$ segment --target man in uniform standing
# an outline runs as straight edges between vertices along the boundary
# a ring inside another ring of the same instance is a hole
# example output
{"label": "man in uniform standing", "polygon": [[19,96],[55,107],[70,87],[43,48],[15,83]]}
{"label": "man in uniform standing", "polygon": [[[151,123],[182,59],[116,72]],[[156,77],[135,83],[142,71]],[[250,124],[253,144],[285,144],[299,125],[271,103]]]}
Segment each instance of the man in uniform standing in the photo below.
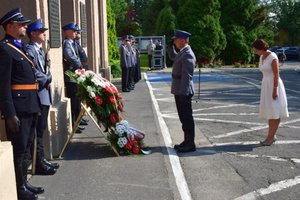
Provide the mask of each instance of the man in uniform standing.
{"label": "man in uniform standing", "polygon": [[35,65],[35,73],[37,80],[39,84],[39,89],[38,94],[41,105],[41,113],[38,117],[36,132],[37,142],[37,149],[36,172],[37,174],[46,175],[51,175],[55,174],[59,166],[57,163],[51,163],[44,158],[44,153],[43,138],[44,132],[47,126],[48,117],[50,105],[52,104],[51,91],[50,85],[52,81],[52,76],[50,72],[48,60],[46,60],[46,55],[42,48],[42,44],[46,39],[46,35],[45,31],[48,30],[42,22],[42,19],[38,19],[32,23],[28,25],[27,31],[26,31],[30,41],[26,46],[28,54],[32,59]]}
{"label": "man in uniform standing", "polygon": [[[79,56],[78,50],[74,40],[75,39],[78,28],[74,22],[71,22],[63,27],[64,36],[65,38],[63,42],[63,56],[64,72],[68,70],[75,72],[75,70],[79,69],[83,69],[83,66]],[[73,125],[79,115],[81,106],[80,98],[77,95],[78,88],[77,87],[77,83],[65,74],[64,75],[64,79],[66,90],[66,96],[71,99],[71,109]],[[82,130],[84,130],[84,127],[78,127],[76,131],[76,133],[81,133]]]}
{"label": "man in uniform standing", "polygon": [[[180,121],[182,124],[182,128],[184,132],[184,141],[181,143],[174,146],[175,150],[182,153],[195,151],[196,149],[194,141],[195,133],[195,128],[194,121],[192,113],[192,106],[191,99],[194,94],[193,77],[194,70],[196,62],[195,56],[191,48],[188,44],[188,41],[191,34],[187,32],[180,30],[175,30],[175,36],[174,36],[170,46],[168,48],[168,53],[171,60],[173,60],[172,79],[171,93],[175,95],[175,101]],[[174,44],[178,50],[179,49],[178,53],[175,51]]]}
{"label": "man in uniform standing", "polygon": [[12,143],[16,178],[17,190],[18,198],[24,200],[34,200],[38,198],[36,194],[45,192],[43,188],[28,185],[27,180],[27,163],[28,163],[26,155],[30,153],[30,148],[29,144],[32,142],[36,126],[37,115],[40,111],[40,107],[38,97],[38,85],[36,81],[34,65],[28,56],[20,39],[26,35],[27,23],[31,22],[23,16],[20,7],[9,12],[0,19],[0,23],[3,27],[5,32],[5,37],[0,43],[0,110],[5,122],[7,137]]}
{"label": "man in uniform standing", "polygon": [[130,92],[129,84],[130,68],[132,67],[131,64],[131,52],[129,48],[129,39],[128,35],[126,35],[122,37],[122,43],[119,48],[120,56],[120,62],[122,73],[122,91],[125,92]]}

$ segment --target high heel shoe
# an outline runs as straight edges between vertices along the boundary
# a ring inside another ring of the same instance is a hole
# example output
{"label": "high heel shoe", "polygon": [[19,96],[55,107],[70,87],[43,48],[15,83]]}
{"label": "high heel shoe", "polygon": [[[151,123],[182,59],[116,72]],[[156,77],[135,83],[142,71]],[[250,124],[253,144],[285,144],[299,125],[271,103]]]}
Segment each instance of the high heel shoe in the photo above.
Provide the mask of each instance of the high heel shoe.
{"label": "high heel shoe", "polygon": [[275,144],[276,138],[273,139],[269,142],[264,141],[260,141],[260,144],[263,146],[271,146],[274,142]]}

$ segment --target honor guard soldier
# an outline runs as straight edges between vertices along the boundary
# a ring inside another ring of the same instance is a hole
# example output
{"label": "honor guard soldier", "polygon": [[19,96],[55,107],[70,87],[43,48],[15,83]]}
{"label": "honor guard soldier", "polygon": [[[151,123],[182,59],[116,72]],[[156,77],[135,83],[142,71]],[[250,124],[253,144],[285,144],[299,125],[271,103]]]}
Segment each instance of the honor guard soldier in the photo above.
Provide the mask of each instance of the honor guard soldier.
{"label": "honor guard soldier", "polygon": [[[191,48],[188,44],[189,38],[191,35],[190,33],[180,30],[175,30],[175,35],[168,49],[168,53],[171,60],[173,61],[172,78],[171,92],[174,96],[177,109],[180,121],[182,124],[182,128],[184,132],[184,141],[180,144],[176,144],[174,147],[176,151],[182,153],[195,151],[196,149],[194,141],[195,133],[195,128],[194,121],[192,113],[192,104],[191,99],[194,94],[193,77],[194,70],[196,62],[195,56]],[[178,50],[179,49],[178,53],[175,51],[174,44]]]}
{"label": "honor guard soldier", "polygon": [[85,51],[80,44],[81,34],[81,30],[78,25],[79,24],[76,24],[76,28],[77,28],[76,32],[76,36],[74,40],[76,45],[77,45],[78,52],[80,60],[82,64],[87,71],[88,67],[88,59],[87,55]]}
{"label": "honor guard soldier", "polygon": [[41,106],[41,113],[38,117],[36,131],[37,143],[37,147],[36,174],[47,175],[51,175],[55,174],[59,165],[56,163],[51,163],[44,158],[44,153],[43,138],[44,132],[47,126],[48,117],[50,105],[52,104],[51,91],[50,83],[52,82],[52,76],[50,72],[50,69],[48,57],[45,53],[42,48],[42,44],[46,39],[46,31],[47,29],[42,22],[42,19],[38,19],[32,23],[28,25],[26,32],[30,40],[26,47],[28,53],[32,60],[35,65],[35,73],[39,86],[38,94]]}
{"label": "honor guard soldier", "polygon": [[122,43],[119,48],[120,56],[120,62],[122,73],[122,91],[125,92],[130,92],[129,83],[130,70],[132,61],[131,60],[131,52],[129,48],[129,39],[128,35],[126,35],[122,37]]}
{"label": "honor guard soldier", "polygon": [[18,199],[25,200],[34,200],[38,198],[37,194],[45,192],[43,188],[31,186],[27,181],[27,170],[28,158],[26,155],[30,155],[30,147],[29,145],[33,139],[36,126],[37,116],[40,111],[40,107],[38,97],[38,86],[35,75],[35,66],[28,56],[21,40],[26,34],[27,25],[30,21],[23,16],[19,7],[7,13],[0,19],[0,23],[3,27],[5,32],[5,37],[0,43],[0,108],[3,119],[4,117],[7,136],[8,140],[10,140],[13,146],[13,150],[14,160],[16,179]]}
{"label": "honor guard soldier", "polygon": [[[74,22],[72,22],[62,27],[64,34],[65,40],[64,38],[63,45],[63,56],[64,72],[69,70],[70,71],[75,72],[75,70],[79,69],[83,69],[83,66],[79,56],[79,54],[77,46],[75,43],[74,39],[75,39],[78,28]],[[81,106],[80,98],[77,95],[78,88],[77,87],[77,83],[65,74],[64,75],[64,79],[66,90],[66,96],[71,99],[71,107],[72,119],[73,123],[75,122],[78,117],[80,112]],[[84,127],[78,127],[76,131],[76,133],[81,133],[82,130],[84,130]]]}

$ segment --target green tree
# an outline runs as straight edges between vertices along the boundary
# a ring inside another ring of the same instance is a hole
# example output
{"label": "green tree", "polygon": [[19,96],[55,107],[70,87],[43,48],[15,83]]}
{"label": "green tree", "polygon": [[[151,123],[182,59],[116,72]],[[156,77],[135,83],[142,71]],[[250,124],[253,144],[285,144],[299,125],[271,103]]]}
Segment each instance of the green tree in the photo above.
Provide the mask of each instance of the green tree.
{"label": "green tree", "polygon": [[141,16],[142,24],[142,31],[144,35],[153,35],[155,31],[155,26],[157,18],[161,10],[165,7],[167,0],[149,0],[147,4],[147,8],[144,11],[143,15]]}
{"label": "green tree", "polygon": [[250,62],[253,57],[253,54],[251,45],[254,40],[258,37],[264,38],[271,32],[265,31],[267,29],[262,26],[264,22],[267,17],[267,12],[264,7],[259,5],[257,0],[221,0],[221,11],[222,13],[221,22],[227,41],[227,45],[225,49],[222,54],[222,60],[227,64],[231,64],[236,62],[245,63]]}
{"label": "green tree", "polygon": [[115,23],[116,23],[115,18],[116,20],[115,15],[111,7],[111,0],[108,0],[107,3],[107,21],[108,41],[108,49],[109,63],[111,67],[112,74],[115,78],[116,77],[120,76],[120,70],[121,72],[120,66],[118,61],[119,59],[119,52],[117,44],[116,28]]}
{"label": "green tree", "polygon": [[300,45],[300,36],[299,38],[300,32],[300,1],[298,0],[274,0],[269,3],[270,8],[270,12],[273,13],[274,19],[276,23],[277,33],[278,33],[276,38],[277,42],[277,44],[282,45],[296,45],[294,46]]}
{"label": "green tree", "polygon": [[156,21],[155,32],[156,35],[166,35],[166,40],[168,41],[173,36],[175,27],[176,27],[176,17],[173,12],[172,7],[168,4],[167,4],[164,9],[161,10]]}
{"label": "green tree", "polygon": [[207,61],[212,62],[221,52],[225,48],[226,42],[225,36],[220,25],[220,18],[221,14],[219,10],[220,9],[220,5],[218,0],[187,0],[179,9],[177,17],[178,27],[180,29],[186,30],[192,34],[192,36],[190,39],[190,43],[196,54],[198,61]]}

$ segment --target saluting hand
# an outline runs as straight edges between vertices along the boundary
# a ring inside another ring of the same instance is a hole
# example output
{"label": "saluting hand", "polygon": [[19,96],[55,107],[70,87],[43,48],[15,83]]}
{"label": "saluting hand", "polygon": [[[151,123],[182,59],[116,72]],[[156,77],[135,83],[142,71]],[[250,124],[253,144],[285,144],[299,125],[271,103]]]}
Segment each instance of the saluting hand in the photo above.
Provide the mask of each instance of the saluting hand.
{"label": "saluting hand", "polygon": [[17,116],[12,116],[14,117],[7,118],[6,121],[7,128],[14,133],[18,133],[19,132],[20,122]]}

